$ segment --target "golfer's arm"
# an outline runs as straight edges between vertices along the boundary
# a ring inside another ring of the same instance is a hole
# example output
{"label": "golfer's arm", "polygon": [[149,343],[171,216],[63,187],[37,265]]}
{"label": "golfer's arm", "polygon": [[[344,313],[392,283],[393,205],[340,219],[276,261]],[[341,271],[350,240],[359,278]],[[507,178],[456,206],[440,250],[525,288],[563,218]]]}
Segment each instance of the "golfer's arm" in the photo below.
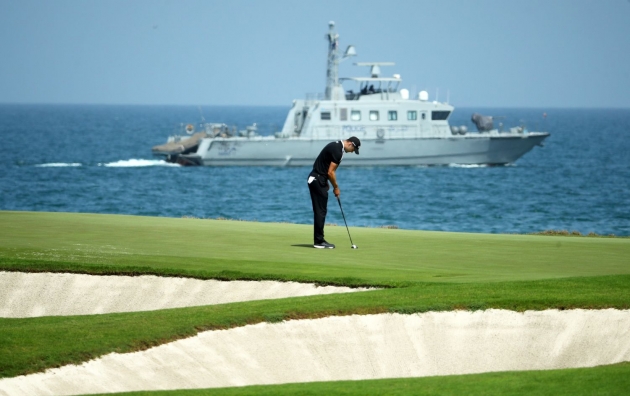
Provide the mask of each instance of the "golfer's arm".
{"label": "golfer's arm", "polygon": [[336,173],[335,173],[338,166],[339,165],[331,161],[328,172],[328,177],[334,188],[338,188],[338,186],[336,178]]}

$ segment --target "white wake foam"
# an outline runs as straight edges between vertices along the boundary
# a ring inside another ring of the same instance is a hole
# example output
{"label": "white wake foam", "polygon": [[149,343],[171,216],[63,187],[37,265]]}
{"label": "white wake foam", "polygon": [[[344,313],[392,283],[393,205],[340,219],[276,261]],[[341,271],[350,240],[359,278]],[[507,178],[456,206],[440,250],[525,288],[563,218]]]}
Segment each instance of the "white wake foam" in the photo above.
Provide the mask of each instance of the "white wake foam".
{"label": "white wake foam", "polygon": [[458,164],[452,163],[447,165],[449,166],[447,167],[464,168],[484,168],[489,166],[486,164]]}
{"label": "white wake foam", "polygon": [[130,159],[128,160],[120,160],[115,162],[107,163],[99,163],[98,166],[113,167],[138,167],[161,166],[173,166],[178,167],[181,165],[177,164],[169,163],[163,160],[158,160],[136,159]]}
{"label": "white wake foam", "polygon": [[47,164],[42,164],[34,165],[37,167],[78,167],[83,165],[80,163],[45,163]]}

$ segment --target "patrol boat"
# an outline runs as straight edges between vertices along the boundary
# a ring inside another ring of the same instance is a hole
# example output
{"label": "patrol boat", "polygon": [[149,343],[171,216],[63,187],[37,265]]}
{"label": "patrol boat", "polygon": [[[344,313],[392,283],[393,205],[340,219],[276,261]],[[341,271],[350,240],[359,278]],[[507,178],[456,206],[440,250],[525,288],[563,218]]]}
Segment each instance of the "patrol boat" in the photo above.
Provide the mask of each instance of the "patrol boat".
{"label": "patrol boat", "polygon": [[[261,136],[254,125],[243,131],[221,124],[205,123],[202,131],[195,133],[192,124],[187,127],[188,135],[172,136],[167,143],[153,148],[153,153],[168,161],[188,165],[223,166],[310,166],[326,143],[356,135],[361,141],[361,156],[349,155],[344,157],[344,166],[448,165],[453,164],[480,164],[499,165],[513,163],[550,135],[545,132],[528,132],[523,125],[504,130],[494,126],[494,118],[473,113],[472,120],[479,131],[472,133],[464,126],[449,126],[448,119],[454,109],[450,104],[429,100],[427,91],[420,92],[417,98],[410,98],[408,89],[400,89],[401,75],[394,74],[390,77],[381,77],[381,67],[394,66],[393,62],[359,62],[354,65],[370,68],[368,77],[338,78],[339,62],[357,54],[355,48],[349,45],[344,54],[339,56],[339,36],[336,32],[334,22],[329,22],[328,42],[327,83],[324,95],[312,95],[294,101],[281,131],[269,136]],[[345,90],[341,83],[354,84],[354,88]]]}

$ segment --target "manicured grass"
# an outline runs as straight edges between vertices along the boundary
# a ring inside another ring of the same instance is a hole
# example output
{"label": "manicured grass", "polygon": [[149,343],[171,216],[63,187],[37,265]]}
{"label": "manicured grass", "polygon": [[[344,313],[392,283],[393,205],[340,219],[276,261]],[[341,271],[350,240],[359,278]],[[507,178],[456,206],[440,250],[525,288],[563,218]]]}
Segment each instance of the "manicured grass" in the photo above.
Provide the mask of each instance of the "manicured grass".
{"label": "manicured grass", "polygon": [[353,381],[323,382],[230,388],[143,392],[118,393],[117,396],[129,395],[138,396],[146,395],[165,396],[201,396],[210,395],[214,396],[251,395],[261,396],[272,395],[367,395],[451,395],[455,396],[466,395],[547,395],[551,396],[568,395],[625,395],[630,387],[630,362],[620,364],[590,368],[541,371],[511,372],[488,373],[471,375]]}
{"label": "manicured grass", "polygon": [[[0,270],[75,272],[98,274],[151,274],[223,279],[267,279],[309,281],[324,284],[381,286],[386,289],[357,293],[260,301],[158,311],[85,316],[18,319],[0,319],[0,377],[9,377],[87,360],[111,352],[133,351],[192,335],[201,330],[225,328],[260,322],[342,315],[390,312],[410,313],[437,310],[501,308],[515,310],[558,308],[630,308],[630,238],[569,238],[561,236],[495,235],[351,228],[353,239],[360,249],[352,250],[344,227],[326,227],[327,239],[338,244],[338,250],[321,250],[310,248],[312,228],[305,225],[59,213],[0,212]],[[475,385],[475,376],[454,381]],[[349,390],[344,383],[332,393]]]}
{"label": "manicured grass", "polygon": [[579,276],[596,276],[614,274],[630,274],[630,239],[602,238],[575,238],[525,235],[497,235],[431,232],[383,229],[351,228],[351,234],[359,249],[352,250],[344,227],[326,227],[327,238],[339,246],[335,250],[311,249],[312,227],[305,225],[209,220],[59,213],[0,212],[0,269],[21,270],[45,270],[92,272],[172,274],[230,279],[269,279],[309,281],[338,284],[365,284],[398,286],[409,282],[476,282],[543,279]]}

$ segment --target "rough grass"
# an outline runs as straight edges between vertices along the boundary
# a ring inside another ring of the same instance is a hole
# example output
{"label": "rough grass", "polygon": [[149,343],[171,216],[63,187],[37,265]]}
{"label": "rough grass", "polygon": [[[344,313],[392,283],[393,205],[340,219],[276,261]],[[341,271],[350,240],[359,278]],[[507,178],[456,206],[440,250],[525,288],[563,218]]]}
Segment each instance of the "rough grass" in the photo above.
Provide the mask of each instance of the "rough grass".
{"label": "rough grass", "polygon": [[[7,377],[88,360],[110,352],[125,352],[143,349],[210,329],[228,328],[253,323],[341,315],[395,312],[408,314],[439,310],[500,308],[521,311],[529,309],[611,308],[630,309],[630,240],[626,238],[567,238],[563,236],[495,235],[410,231],[391,229],[350,228],[359,250],[350,249],[345,227],[327,228],[327,239],[338,244],[338,249],[321,251],[311,247],[311,227],[302,225],[231,221],[56,213],[0,212],[0,270],[70,272],[101,274],[188,276],[197,278],[298,281],[351,286],[379,286],[385,289],[359,293],[305,297],[157,311],[86,316],[19,319],[0,319],[0,376]],[[333,389],[335,393],[350,391],[346,383],[317,385],[314,389]],[[470,393],[477,380],[462,378],[463,388],[454,388],[453,393]],[[398,380],[403,390],[417,379]],[[528,374],[513,373],[505,375],[518,377],[528,378]],[[308,388],[295,385],[299,394]],[[606,375],[615,376],[613,367]]]}

